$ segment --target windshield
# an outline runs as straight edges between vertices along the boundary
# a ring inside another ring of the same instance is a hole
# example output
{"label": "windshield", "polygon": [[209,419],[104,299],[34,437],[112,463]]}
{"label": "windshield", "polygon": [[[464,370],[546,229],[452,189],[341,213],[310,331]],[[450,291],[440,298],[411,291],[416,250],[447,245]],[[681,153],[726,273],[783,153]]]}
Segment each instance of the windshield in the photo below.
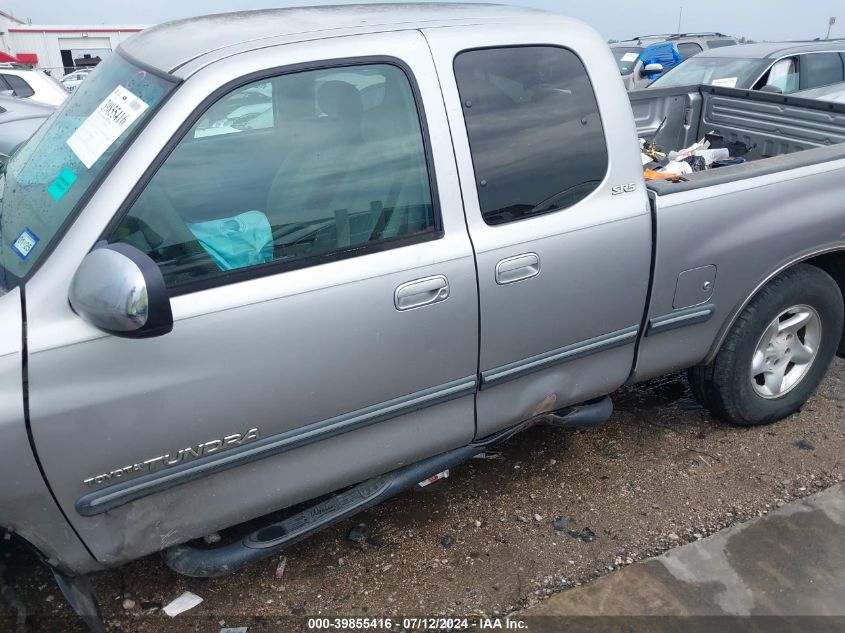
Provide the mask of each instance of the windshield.
{"label": "windshield", "polygon": [[751,83],[756,79],[761,69],[761,61],[756,59],[703,57],[699,55],[688,60],[667,72],[650,85],[650,89],[678,87],[703,84],[734,88],[749,88]]}
{"label": "windshield", "polygon": [[638,47],[612,47],[611,50],[617,62],[620,72],[623,76],[631,74],[641,53],[643,49]]}
{"label": "windshield", "polygon": [[70,219],[77,204],[139,125],[176,84],[130,63],[119,54],[108,56],[77,90],[11,158],[0,176],[0,287],[10,288],[19,284],[30,273]]}

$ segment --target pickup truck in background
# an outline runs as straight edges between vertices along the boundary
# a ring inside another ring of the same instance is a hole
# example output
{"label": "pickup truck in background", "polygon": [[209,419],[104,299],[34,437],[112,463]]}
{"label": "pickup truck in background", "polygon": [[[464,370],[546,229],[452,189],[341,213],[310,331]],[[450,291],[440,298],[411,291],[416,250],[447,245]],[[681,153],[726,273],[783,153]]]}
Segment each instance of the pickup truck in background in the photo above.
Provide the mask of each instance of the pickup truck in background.
{"label": "pickup truck in background", "polygon": [[[739,426],[770,423],[795,413],[815,390],[842,344],[845,273],[845,106],[713,86],[626,93],[613,56],[600,36],[581,22],[534,10],[478,5],[367,5],[249,12],[178,21],[146,30],[126,41],[81,84],[67,105],[10,158],[0,179],[0,479],[0,525],[30,544],[49,565],[68,599],[96,631],[101,625],[87,573],[162,550],[168,566],[189,576],[215,576],[240,568],[405,489],[534,424],[597,426],[611,415],[610,393],[624,385],[687,369],[695,396],[719,418]],[[711,131],[752,148],[748,163],[645,185],[638,136],[653,135],[665,118],[658,142],[679,148]],[[310,507],[209,549],[191,540],[313,499]],[[231,116],[232,109],[256,106],[255,117]]]}

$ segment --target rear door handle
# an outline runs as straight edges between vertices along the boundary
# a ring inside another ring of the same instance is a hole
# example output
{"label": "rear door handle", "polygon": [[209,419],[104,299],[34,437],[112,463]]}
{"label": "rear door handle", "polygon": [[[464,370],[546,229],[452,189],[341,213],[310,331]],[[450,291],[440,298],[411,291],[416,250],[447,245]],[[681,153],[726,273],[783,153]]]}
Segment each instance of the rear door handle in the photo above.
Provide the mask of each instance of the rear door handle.
{"label": "rear door handle", "polygon": [[497,284],[502,285],[513,283],[534,277],[540,273],[540,261],[539,256],[535,253],[528,253],[504,259],[498,262],[496,266],[495,276]]}
{"label": "rear door handle", "polygon": [[425,306],[444,301],[449,297],[450,290],[447,278],[442,275],[437,275],[404,283],[395,290],[394,303],[397,310],[403,311]]}

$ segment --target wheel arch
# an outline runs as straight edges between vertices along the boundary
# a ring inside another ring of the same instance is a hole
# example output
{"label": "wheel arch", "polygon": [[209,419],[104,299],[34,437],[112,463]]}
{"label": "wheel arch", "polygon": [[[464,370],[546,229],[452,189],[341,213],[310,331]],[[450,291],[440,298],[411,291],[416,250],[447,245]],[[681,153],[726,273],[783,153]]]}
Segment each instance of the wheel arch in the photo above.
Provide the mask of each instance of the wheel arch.
{"label": "wheel arch", "polygon": [[[816,266],[829,274],[836,282],[843,296],[843,300],[845,303],[845,250],[839,250],[820,255],[809,259],[804,262]],[[844,328],[837,351],[837,355],[841,358],[845,358],[845,330]]]}
{"label": "wheel arch", "polygon": [[[723,344],[728,333],[741,313],[766,285],[783,272],[800,264],[810,264],[827,272],[837,282],[845,302],[845,245],[841,243],[804,253],[780,265],[766,275],[743,300],[735,305],[729,316],[724,322],[716,338],[707,355],[701,364],[707,364],[713,361]],[[837,353],[840,357],[845,358],[845,331],[843,331]]]}

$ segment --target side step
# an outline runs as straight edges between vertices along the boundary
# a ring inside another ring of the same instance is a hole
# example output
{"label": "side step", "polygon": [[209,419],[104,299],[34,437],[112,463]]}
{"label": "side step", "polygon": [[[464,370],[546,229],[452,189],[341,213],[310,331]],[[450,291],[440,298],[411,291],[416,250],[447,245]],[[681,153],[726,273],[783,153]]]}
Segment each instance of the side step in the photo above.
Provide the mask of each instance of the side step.
{"label": "side step", "polygon": [[210,550],[194,548],[187,544],[173,547],[164,552],[164,560],[169,567],[178,573],[193,577],[214,577],[227,574],[258,560],[263,559],[317,532],[383,501],[444,470],[462,463],[481,451],[485,445],[472,444],[413,464],[363,482],[318,504],[278,522],[259,529],[231,544]]}
{"label": "side step", "polygon": [[315,533],[381,502],[440,472],[466,461],[486,448],[501,442],[530,427],[545,423],[560,427],[584,427],[597,426],[608,420],[613,410],[611,399],[608,397],[540,416],[468,445],[415,463],[363,482],[283,520],[263,527],[230,544],[212,549],[201,549],[185,544],[172,547],[163,552],[165,563],[175,572],[192,577],[217,577],[233,572],[253,562],[266,558]]}

